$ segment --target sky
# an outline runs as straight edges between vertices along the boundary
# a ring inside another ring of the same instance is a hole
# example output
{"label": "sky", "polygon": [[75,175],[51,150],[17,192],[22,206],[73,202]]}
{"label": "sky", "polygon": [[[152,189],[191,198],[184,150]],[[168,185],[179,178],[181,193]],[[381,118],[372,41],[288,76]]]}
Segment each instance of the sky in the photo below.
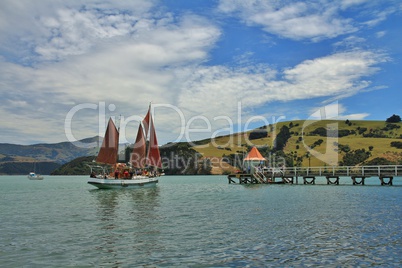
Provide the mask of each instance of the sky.
{"label": "sky", "polygon": [[171,142],[196,140],[240,132],[264,125],[301,119],[384,120],[394,114],[402,115],[401,97],[402,73],[402,3],[398,0],[374,1],[370,0],[306,1],[279,0],[213,0],[119,1],[1,0],[0,5],[0,97],[1,126],[0,143],[29,144],[74,141],[103,134],[108,118],[112,117],[120,128],[120,141],[133,144],[139,123],[152,103],[159,144]]}

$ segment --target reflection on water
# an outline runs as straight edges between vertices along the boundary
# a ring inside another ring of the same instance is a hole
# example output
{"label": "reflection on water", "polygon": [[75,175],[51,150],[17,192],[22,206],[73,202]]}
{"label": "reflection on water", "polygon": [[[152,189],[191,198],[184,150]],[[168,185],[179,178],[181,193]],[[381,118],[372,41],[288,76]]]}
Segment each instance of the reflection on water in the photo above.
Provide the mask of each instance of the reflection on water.
{"label": "reflection on water", "polygon": [[[91,197],[95,199],[96,205],[96,211],[98,240],[95,247],[100,253],[107,252],[110,260],[118,259],[117,253],[124,247],[125,252],[129,246],[135,251],[148,250],[155,248],[158,239],[157,235],[159,232],[154,222],[158,220],[155,212],[159,205],[159,187],[154,187],[156,188],[103,190],[95,189],[90,190]],[[114,265],[120,263],[113,261]]]}
{"label": "reflection on water", "polygon": [[109,191],[104,191],[95,189],[90,191],[93,196],[96,197],[97,201],[97,208],[99,219],[102,223],[102,229],[114,229],[115,227],[114,223],[116,206],[118,205],[117,198],[119,193],[118,192],[113,190]]}

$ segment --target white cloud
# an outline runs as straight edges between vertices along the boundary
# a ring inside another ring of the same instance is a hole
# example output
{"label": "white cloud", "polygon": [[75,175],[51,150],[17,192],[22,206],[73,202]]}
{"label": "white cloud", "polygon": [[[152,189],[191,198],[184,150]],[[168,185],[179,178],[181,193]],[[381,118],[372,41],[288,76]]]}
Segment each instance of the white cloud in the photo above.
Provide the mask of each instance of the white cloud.
{"label": "white cloud", "polygon": [[33,2],[28,0],[15,1],[5,0],[0,2],[0,43],[3,49],[26,63],[33,60],[30,53],[33,48],[39,55],[48,60],[61,59],[69,55],[81,54],[93,46],[98,40],[124,34],[133,28],[132,22],[139,18],[146,18],[152,15],[149,13],[155,1],[132,0],[119,2],[111,1],[104,1],[100,4],[94,0],[87,1],[83,4],[80,0],[65,1],[57,0],[46,0]]}
{"label": "white cloud", "polygon": [[[10,133],[22,133],[29,129],[12,125],[23,117],[33,125],[38,125],[59,133],[46,140],[48,142],[66,140],[60,134],[64,132],[62,123],[69,110],[75,105],[82,103],[100,104],[99,102],[113,103],[119,108],[116,112],[128,116],[135,115],[144,115],[149,102],[160,103],[176,103],[180,92],[176,81],[180,75],[181,69],[186,69],[203,62],[207,59],[209,50],[220,36],[220,30],[203,18],[193,15],[184,16],[176,20],[168,14],[152,21],[142,18],[136,20],[137,24],[133,22],[134,32],[114,32],[94,21],[75,17],[78,11],[69,10],[65,15],[74,23],[67,27],[68,23],[63,24],[60,14],[56,14],[54,21],[50,15],[40,22],[55,28],[47,32],[63,32],[62,45],[55,45],[52,37],[47,44],[41,36],[31,43],[36,45],[36,50],[41,52],[43,61],[39,61],[32,67],[9,62],[5,58],[0,59],[1,72],[0,77],[3,100],[1,109],[11,123],[2,127],[14,129]],[[76,125],[81,124],[76,132],[78,138],[85,138],[91,135],[97,135],[97,126],[90,128],[89,124],[97,124],[97,111],[88,110],[75,117]],[[84,22],[80,29],[75,23],[80,20]],[[24,103],[28,103],[24,109],[17,109]],[[89,17],[95,19],[99,17],[91,13]],[[164,127],[163,122],[159,127]],[[167,123],[167,128],[172,126]]]}
{"label": "white cloud", "polygon": [[[295,40],[310,40],[315,42],[357,32],[363,25],[371,27],[378,24],[400,9],[393,0],[383,1],[353,0],[331,1],[274,1],[254,0],[250,1],[234,0],[220,0],[218,10],[223,13],[232,15],[239,18],[248,25],[262,27],[263,30],[274,35]],[[347,17],[343,14],[350,9],[357,11],[356,7],[359,7],[359,16]]]}
{"label": "white cloud", "polygon": [[293,68],[285,71],[285,77],[291,84],[300,85],[305,89],[305,92],[312,91],[313,95],[319,95],[323,92],[330,92],[339,93],[348,90],[358,89],[365,85],[366,81],[360,79],[374,73],[378,69],[372,66],[380,62],[388,60],[382,55],[367,51],[352,51],[350,52],[337,53],[326,57],[319,58],[312,60],[307,60]]}
{"label": "white cloud", "polygon": [[129,22],[136,22],[136,17],[123,14],[107,14],[101,13],[97,10],[81,10],[63,9],[57,11],[57,17],[45,17],[41,18],[43,26],[46,31],[42,39],[36,44],[35,51],[37,53],[47,60],[59,60],[71,55],[79,55],[85,53],[95,44],[101,40],[120,36],[124,36],[135,31],[135,26]]}
{"label": "white cloud", "polygon": [[[356,93],[358,90],[367,86],[367,81],[361,80],[362,78],[371,74],[377,70],[374,65],[385,60],[384,56],[366,51],[351,51],[353,52],[339,53],[324,57],[305,61],[292,68],[287,69],[281,75],[267,67],[255,69],[251,67],[234,70],[223,67],[204,68],[187,80],[191,85],[192,91],[188,93],[200,100],[215,99],[220,96],[224,96],[224,100],[234,100],[241,99],[249,101],[250,106],[266,102],[284,101],[342,94],[346,92]],[[277,79],[281,77],[285,79]]]}
{"label": "white cloud", "polygon": [[374,13],[375,17],[363,23],[366,25],[370,27],[376,26],[377,25],[383,21],[391,14],[395,12],[394,8],[390,9],[388,9],[375,12]]}
{"label": "white cloud", "polygon": [[262,26],[265,31],[279,36],[297,40],[306,39],[310,39],[316,41],[327,38],[332,38],[343,34],[355,32],[357,29],[353,24],[353,20],[346,18],[342,18],[339,14],[339,6],[335,3],[324,1],[320,3],[290,1],[292,2],[271,2],[255,0],[253,1],[229,0],[221,0],[219,6],[220,11],[226,13],[235,14],[248,24]]}
{"label": "white cloud", "polygon": [[[386,59],[384,55],[364,50],[344,52],[303,61],[284,70],[275,70],[267,64],[254,65],[245,60],[240,68],[208,63],[211,50],[222,36],[222,30],[205,18],[194,15],[175,16],[161,12],[155,17],[148,2],[130,1],[125,4],[104,2],[101,6],[94,7],[96,1],[88,2],[83,9],[77,1],[63,1],[39,2],[37,10],[32,2],[6,1],[0,4],[7,19],[0,19],[0,42],[9,50],[15,49],[14,56],[1,52],[10,58],[0,58],[0,78],[2,98],[0,112],[6,115],[8,121],[2,125],[5,130],[4,138],[10,140],[20,134],[31,132],[32,139],[53,142],[65,140],[63,124],[68,111],[78,104],[91,103],[99,106],[102,102],[115,105],[117,110],[106,109],[107,116],[121,114],[127,117],[134,115],[143,116],[150,100],[156,104],[168,104],[172,107],[161,107],[156,110],[156,124],[165,141],[174,140],[182,130],[181,115],[187,123],[193,116],[204,116],[213,123],[212,131],[229,123],[224,120],[213,120],[218,116],[226,116],[234,121],[238,114],[237,105],[240,100],[245,115],[263,114],[259,111],[249,112],[254,108],[273,103],[324,97],[338,98],[355,94],[369,86],[370,82],[363,79],[377,71],[375,66]],[[222,0],[220,7],[225,12],[243,12],[239,8],[244,5],[244,15],[256,11],[256,4],[262,5],[261,12],[253,15],[250,23],[263,23],[267,17],[276,23],[264,25],[266,29],[291,38],[317,38],[328,37],[353,30],[348,21],[337,17],[335,10],[315,7],[316,13],[302,3],[292,6],[280,6],[275,9],[264,2],[236,2],[236,6]],[[74,134],[78,138],[84,138],[98,134],[98,110],[87,109],[74,116]],[[304,24],[308,29],[291,30],[295,24]],[[340,28],[329,29],[330,23],[339,23]],[[134,127],[130,125],[127,135],[134,131]],[[17,49],[25,47],[25,52],[20,54]],[[247,51],[244,58],[248,59],[252,53]],[[38,129],[46,129],[46,137]],[[21,23],[12,25],[20,17]],[[31,50],[36,51],[36,55],[28,54]],[[284,29],[279,22],[283,22],[287,25]],[[14,9],[22,13],[17,16]],[[14,14],[5,14],[7,10]],[[34,59],[36,64],[29,64]]]}
{"label": "white cloud", "polygon": [[381,38],[385,36],[386,35],[386,31],[380,31],[376,33],[376,37],[379,38]]}
{"label": "white cloud", "polygon": [[369,114],[367,113],[349,114],[345,114],[345,113],[347,109],[343,105],[336,101],[327,105],[317,108],[315,108],[311,109],[310,114],[308,120],[347,120],[345,119],[352,120],[362,120],[369,116]]}
{"label": "white cloud", "polygon": [[370,0],[342,0],[340,4],[342,9],[346,9],[356,5],[359,5],[365,3],[370,2]]}
{"label": "white cloud", "polygon": [[333,46],[337,48],[339,48],[343,50],[345,49],[350,50],[363,46],[367,41],[365,38],[360,37],[351,35],[352,36],[349,36],[340,41],[334,43]]}
{"label": "white cloud", "polygon": [[[296,100],[303,100],[321,97],[332,97],[337,99],[356,94],[370,85],[370,81],[365,81],[364,77],[371,75],[378,69],[373,66],[387,59],[382,55],[366,51],[353,51],[351,52],[339,53],[324,57],[305,61],[280,73],[265,66],[242,68],[234,69],[222,66],[205,67],[192,70],[190,75],[184,79],[183,88],[179,101],[179,106],[185,110],[188,115],[202,114],[211,120],[216,116],[227,116],[231,118],[236,118],[237,102],[241,100],[242,108],[246,110],[263,105],[269,106],[277,102],[288,102]],[[219,122],[214,126],[219,128]]]}
{"label": "white cloud", "polygon": [[358,114],[353,114],[341,115],[337,118],[340,120],[347,120],[345,119],[352,120],[363,120],[367,118],[370,114],[368,113],[356,113]]}

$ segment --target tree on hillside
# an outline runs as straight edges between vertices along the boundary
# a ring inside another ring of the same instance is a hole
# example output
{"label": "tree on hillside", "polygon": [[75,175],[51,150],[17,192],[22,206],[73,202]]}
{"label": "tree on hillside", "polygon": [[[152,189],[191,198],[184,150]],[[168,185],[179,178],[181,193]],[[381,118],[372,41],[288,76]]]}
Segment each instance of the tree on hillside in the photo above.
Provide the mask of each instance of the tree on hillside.
{"label": "tree on hillside", "polygon": [[288,140],[291,136],[289,129],[285,124],[280,130],[280,131],[277,136],[275,140],[275,150],[280,151],[278,150],[283,150]]}
{"label": "tree on hillside", "polygon": [[386,122],[389,123],[396,123],[401,122],[401,119],[399,115],[397,115],[393,114],[392,116],[386,119]]}
{"label": "tree on hillside", "polygon": [[249,140],[260,139],[260,138],[264,138],[268,136],[268,135],[267,131],[265,127],[266,126],[262,127],[253,131],[249,134]]}
{"label": "tree on hillside", "polygon": [[371,153],[370,152],[366,152],[364,148],[363,149],[359,149],[346,153],[343,157],[343,161],[340,162],[340,165],[343,166],[354,166],[360,164],[366,160],[371,156]]}

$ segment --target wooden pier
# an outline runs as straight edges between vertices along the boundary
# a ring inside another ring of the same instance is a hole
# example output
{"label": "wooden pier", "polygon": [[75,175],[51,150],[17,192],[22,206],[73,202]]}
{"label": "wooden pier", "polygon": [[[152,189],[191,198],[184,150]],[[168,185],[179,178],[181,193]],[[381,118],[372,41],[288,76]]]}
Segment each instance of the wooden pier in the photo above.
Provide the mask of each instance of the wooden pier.
{"label": "wooden pier", "polygon": [[352,185],[365,185],[365,180],[370,177],[378,177],[380,185],[387,185],[392,186],[394,177],[402,177],[402,165],[383,165],[379,166],[363,166],[355,167],[347,166],[325,167],[304,167],[278,168],[264,168],[251,174],[241,173],[228,175],[229,184],[235,183],[242,184],[299,184],[299,178],[302,178],[302,182],[307,185],[310,184],[315,185],[317,177],[325,177],[327,181],[327,185],[339,185],[340,180],[350,179]]}

